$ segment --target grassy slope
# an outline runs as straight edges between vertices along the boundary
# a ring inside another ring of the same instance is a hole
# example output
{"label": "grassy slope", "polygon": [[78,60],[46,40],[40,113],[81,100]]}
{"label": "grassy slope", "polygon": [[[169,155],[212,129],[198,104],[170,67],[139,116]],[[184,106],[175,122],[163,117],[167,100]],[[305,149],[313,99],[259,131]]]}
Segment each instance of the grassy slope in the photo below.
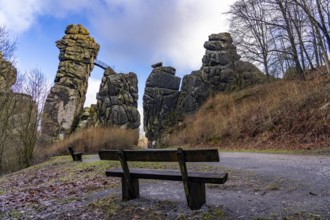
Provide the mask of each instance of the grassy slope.
{"label": "grassy slope", "polygon": [[308,81],[277,81],[260,85],[237,92],[229,94],[221,94],[211,98],[206,102],[198,112],[187,118],[178,131],[173,132],[170,138],[170,145],[212,146],[230,149],[253,149],[302,150],[330,148],[330,79],[324,78]]}

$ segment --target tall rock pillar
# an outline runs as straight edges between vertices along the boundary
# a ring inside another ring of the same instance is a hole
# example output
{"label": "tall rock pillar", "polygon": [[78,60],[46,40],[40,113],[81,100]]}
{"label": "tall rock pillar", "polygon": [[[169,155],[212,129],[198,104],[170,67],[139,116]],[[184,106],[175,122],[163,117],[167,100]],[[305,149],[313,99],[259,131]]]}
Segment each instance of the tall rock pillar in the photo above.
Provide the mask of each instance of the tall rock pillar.
{"label": "tall rock pillar", "polygon": [[152,65],[153,69],[146,82],[146,86],[143,98],[144,122],[144,130],[149,142],[148,145],[149,148],[154,148],[163,144],[162,135],[163,131],[169,128],[173,125],[174,113],[177,102],[179,95],[179,90],[181,78],[175,76],[176,70],[172,67],[163,67],[161,62],[156,64]]}
{"label": "tall rock pillar", "polygon": [[99,50],[99,46],[89,34],[88,30],[81,25],[68,25],[65,31],[65,34],[62,39],[56,42],[56,45],[60,50],[58,70],[54,81],[54,85],[51,89],[50,93],[47,98],[44,109],[42,124],[42,132],[44,140],[48,142],[59,139],[62,139],[73,131],[77,125],[81,112],[82,112],[88,85],[88,79],[94,66],[94,61],[96,58]]}
{"label": "tall rock pillar", "polygon": [[194,112],[198,110],[202,105],[212,94],[216,94],[220,92],[228,92],[238,90],[254,84],[262,82],[265,77],[261,71],[255,66],[248,62],[240,61],[241,56],[237,54],[236,46],[233,43],[233,39],[229,33],[220,33],[218,34],[212,34],[209,36],[209,40],[204,43],[204,47],[206,50],[202,60],[203,66],[197,71],[193,71],[191,74],[184,76],[177,108],[177,115],[181,117]]}
{"label": "tall rock pillar", "polygon": [[138,81],[136,73],[130,72],[129,74],[117,73],[111,68],[107,68],[104,73],[97,98],[97,107],[100,120],[103,126],[109,127],[116,126],[123,128],[130,129],[138,129],[140,125],[140,115],[137,109],[138,95]]}
{"label": "tall rock pillar", "polygon": [[5,60],[4,59],[0,50],[0,93],[5,92],[10,92],[10,87],[16,82],[17,72],[16,68],[9,62]]}

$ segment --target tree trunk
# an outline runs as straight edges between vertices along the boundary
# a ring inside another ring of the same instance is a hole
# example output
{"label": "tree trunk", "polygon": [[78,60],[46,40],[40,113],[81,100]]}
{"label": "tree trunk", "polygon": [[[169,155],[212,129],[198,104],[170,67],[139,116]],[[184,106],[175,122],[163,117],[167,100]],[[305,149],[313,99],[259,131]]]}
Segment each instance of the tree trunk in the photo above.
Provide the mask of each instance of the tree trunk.
{"label": "tree trunk", "polygon": [[292,50],[292,54],[293,60],[295,64],[296,70],[298,76],[303,79],[303,71],[300,63],[298,54],[296,46],[295,40],[291,27],[290,22],[287,16],[287,12],[286,7],[287,6],[283,5],[283,0],[276,0],[277,3],[280,8],[284,21],[286,25],[286,30],[288,34],[289,41],[291,45]]}

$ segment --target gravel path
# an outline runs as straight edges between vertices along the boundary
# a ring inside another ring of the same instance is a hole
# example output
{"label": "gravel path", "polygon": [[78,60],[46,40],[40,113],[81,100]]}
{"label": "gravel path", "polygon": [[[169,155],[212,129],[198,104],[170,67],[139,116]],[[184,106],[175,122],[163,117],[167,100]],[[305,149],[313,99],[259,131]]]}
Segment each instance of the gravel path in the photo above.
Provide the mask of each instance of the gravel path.
{"label": "gravel path", "polygon": [[[295,219],[330,219],[330,156],[306,156],[251,153],[220,153],[220,160],[222,161],[214,166],[213,163],[203,164],[211,166],[209,170],[226,170],[229,174],[229,179],[227,183],[223,185],[208,185],[206,190],[207,196],[207,206],[217,206],[222,207],[229,219],[247,219],[266,218],[275,219],[287,217],[292,217]],[[174,201],[180,204],[185,204],[183,187],[181,183],[168,181],[154,181],[152,182],[141,180],[141,197],[149,199],[168,201]]]}
{"label": "gravel path", "polygon": [[286,177],[291,178],[302,181],[307,181],[317,185],[322,188],[325,187],[329,187],[329,184],[324,184],[330,180],[330,156],[315,156],[293,155],[265,154],[257,153],[220,153],[221,165],[226,167],[246,170],[253,171],[261,175],[268,175]]}

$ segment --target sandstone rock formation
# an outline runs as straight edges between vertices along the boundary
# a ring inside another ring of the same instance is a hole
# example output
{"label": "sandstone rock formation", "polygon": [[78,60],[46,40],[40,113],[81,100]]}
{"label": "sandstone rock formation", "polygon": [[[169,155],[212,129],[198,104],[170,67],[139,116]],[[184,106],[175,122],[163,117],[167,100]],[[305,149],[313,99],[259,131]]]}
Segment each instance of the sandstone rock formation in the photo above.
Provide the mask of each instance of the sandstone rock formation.
{"label": "sandstone rock formation", "polygon": [[78,131],[79,129],[92,128],[99,127],[101,126],[101,122],[100,122],[98,113],[96,105],[92,104],[90,107],[86,107],[84,108],[79,120],[79,122],[77,127]]}
{"label": "sandstone rock formation", "polygon": [[140,115],[137,109],[138,93],[138,88],[137,84],[138,82],[136,73],[131,72],[128,74],[116,73],[112,68],[107,68],[104,73],[97,98],[97,109],[100,121],[103,126],[118,126],[124,128],[135,129],[139,128],[140,124]]}
{"label": "sandstone rock formation", "polygon": [[184,76],[180,92],[178,92],[180,82],[180,78],[174,76],[175,72],[174,68],[170,67],[164,67],[159,63],[152,65],[154,69],[147,80],[144,98],[144,129],[149,140],[159,146],[166,143],[166,133],[170,130],[169,128],[183,120],[185,116],[196,111],[211,95],[221,92],[225,92],[232,91],[244,88],[250,85],[262,82],[265,77],[261,71],[251,63],[240,61],[240,57],[237,52],[230,34],[228,33],[211,34],[208,41],[203,44],[206,51],[202,61],[202,67],[197,71],[193,71],[191,74]]}
{"label": "sandstone rock formation", "polygon": [[240,61],[240,57],[237,53],[236,48],[232,43],[233,43],[230,33],[220,33],[218,34],[213,34],[209,36],[209,41],[204,42],[204,47],[206,50],[205,54],[202,60],[203,65],[199,71],[194,71],[189,75],[184,76],[180,96],[178,103],[177,110],[177,115],[184,115],[196,111],[207,99],[211,95],[220,92],[225,92],[237,90],[263,81],[265,77],[261,71],[254,65],[248,62]]}
{"label": "sandstone rock formation", "polygon": [[10,87],[16,82],[17,71],[15,67],[9,62],[3,59],[2,53],[0,51],[0,92],[8,92],[10,91]]}
{"label": "sandstone rock formation", "polygon": [[94,60],[97,56],[99,50],[99,46],[92,37],[90,37],[89,32],[81,25],[68,25],[65,31],[65,34],[62,39],[55,43],[60,50],[58,71],[54,80],[55,84],[51,89],[50,93],[47,98],[44,109],[42,124],[42,134],[45,141],[50,142],[57,139],[62,139],[72,131],[77,126],[80,115],[82,113],[88,84],[88,79],[94,66]]}
{"label": "sandstone rock formation", "polygon": [[160,144],[159,139],[161,138],[162,132],[165,128],[172,124],[174,116],[175,109],[179,95],[179,88],[181,79],[175,75],[176,71],[173,67],[163,67],[161,62],[156,64],[152,65],[153,69],[146,82],[146,86],[145,91],[143,98],[144,122],[144,129],[147,137],[149,141],[149,147],[153,147]]}

